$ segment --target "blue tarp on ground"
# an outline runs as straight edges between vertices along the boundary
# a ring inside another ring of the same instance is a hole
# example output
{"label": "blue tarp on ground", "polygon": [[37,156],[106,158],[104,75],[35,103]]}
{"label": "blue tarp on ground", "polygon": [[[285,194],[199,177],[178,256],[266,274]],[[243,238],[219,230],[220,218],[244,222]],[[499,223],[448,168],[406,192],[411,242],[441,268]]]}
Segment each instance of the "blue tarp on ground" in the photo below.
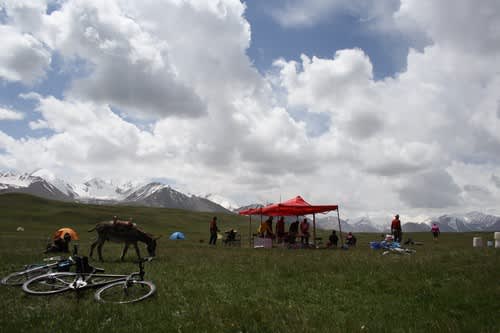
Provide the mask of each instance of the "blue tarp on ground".
{"label": "blue tarp on ground", "polygon": [[181,232],[174,232],[174,234],[173,232],[169,238],[171,240],[184,240],[185,238],[184,234]]}

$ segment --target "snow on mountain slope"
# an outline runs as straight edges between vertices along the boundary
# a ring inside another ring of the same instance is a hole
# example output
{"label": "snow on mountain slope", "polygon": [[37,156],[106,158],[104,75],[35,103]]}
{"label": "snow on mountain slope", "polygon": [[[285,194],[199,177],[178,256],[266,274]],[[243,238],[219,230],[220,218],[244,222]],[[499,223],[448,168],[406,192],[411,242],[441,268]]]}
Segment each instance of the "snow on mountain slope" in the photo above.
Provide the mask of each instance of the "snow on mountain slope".
{"label": "snow on mountain slope", "polygon": [[18,174],[11,172],[0,172],[0,188],[4,189],[9,187],[18,188],[26,188],[34,182],[41,180],[37,177],[35,177],[28,174]]}
{"label": "snow on mountain slope", "polygon": [[74,190],[72,185],[65,181],[59,178],[54,174],[48,170],[44,169],[39,169],[29,174],[34,177],[38,177],[43,179],[54,186],[60,191],[66,195],[73,198],[77,196],[77,195]]}
{"label": "snow on mountain slope", "polygon": [[124,199],[128,201],[137,201],[142,200],[146,198],[163,189],[170,188],[168,185],[163,184],[154,182],[155,183],[150,183],[137,188],[133,189],[132,188],[127,191],[127,195]]}
{"label": "snow on mountain slope", "polygon": [[240,206],[232,200],[221,195],[217,194],[209,193],[211,194],[203,195],[199,195],[197,196],[202,197],[215,203],[231,211],[237,210],[236,209]]}
{"label": "snow on mountain slope", "polygon": [[120,184],[110,180],[104,180],[97,178],[93,178],[81,184],[77,184],[73,186],[74,191],[80,199],[86,199],[109,200],[119,201],[123,200],[140,186],[142,186],[138,183],[128,182]]}

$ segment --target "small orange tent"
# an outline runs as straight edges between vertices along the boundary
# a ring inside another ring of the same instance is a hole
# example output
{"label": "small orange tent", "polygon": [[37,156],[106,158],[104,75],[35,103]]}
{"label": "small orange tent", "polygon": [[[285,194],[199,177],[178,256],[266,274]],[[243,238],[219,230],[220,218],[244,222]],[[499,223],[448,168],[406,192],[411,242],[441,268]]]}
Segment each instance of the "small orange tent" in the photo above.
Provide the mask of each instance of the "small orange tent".
{"label": "small orange tent", "polygon": [[59,238],[63,238],[66,233],[70,235],[71,236],[71,240],[79,240],[79,237],[75,230],[74,230],[70,228],[64,227],[65,228],[61,228],[56,231],[53,236],[53,240],[55,240]]}

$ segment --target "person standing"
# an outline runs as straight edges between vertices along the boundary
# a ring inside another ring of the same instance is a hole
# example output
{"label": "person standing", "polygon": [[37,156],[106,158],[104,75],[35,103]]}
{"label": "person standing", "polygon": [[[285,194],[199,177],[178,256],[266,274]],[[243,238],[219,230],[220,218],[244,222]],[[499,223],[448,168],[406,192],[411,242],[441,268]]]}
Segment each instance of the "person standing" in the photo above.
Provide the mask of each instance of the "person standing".
{"label": "person standing", "polygon": [[217,237],[217,233],[219,230],[217,226],[217,217],[214,216],[211,222],[210,223],[210,239],[209,244],[212,245],[216,245]]}
{"label": "person standing", "polygon": [[401,242],[402,240],[402,231],[401,222],[397,213],[391,223],[391,233],[393,236],[395,242]]}
{"label": "person standing", "polygon": [[438,225],[435,223],[434,222],[431,228],[431,233],[432,231],[434,241],[437,241],[440,234],[440,230]]}
{"label": "person standing", "polygon": [[280,243],[282,242],[284,237],[285,237],[285,226],[284,217],[280,217],[276,224],[276,236],[278,243]]}
{"label": "person standing", "polygon": [[266,221],[265,220],[266,226],[266,231],[264,236],[265,238],[269,238],[274,239],[273,228],[273,217],[271,216],[270,215]]}
{"label": "person standing", "polygon": [[298,218],[296,221],[290,224],[289,229],[288,235],[289,237],[289,242],[290,244],[294,244],[298,233],[299,223]]}
{"label": "person standing", "polygon": [[308,247],[309,243],[309,224],[306,217],[305,219],[304,217],[303,223],[302,221],[300,225],[301,235],[301,244],[307,245]]}

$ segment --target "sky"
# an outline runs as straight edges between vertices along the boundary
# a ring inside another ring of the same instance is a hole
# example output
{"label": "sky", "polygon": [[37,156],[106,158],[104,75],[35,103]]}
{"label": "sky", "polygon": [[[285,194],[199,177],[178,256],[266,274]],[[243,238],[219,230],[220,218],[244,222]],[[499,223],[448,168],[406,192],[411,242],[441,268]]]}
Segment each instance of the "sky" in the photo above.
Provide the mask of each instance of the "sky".
{"label": "sky", "polygon": [[41,168],[73,183],[94,177],[118,180],[160,180],[185,193],[216,194],[230,199],[239,205],[280,201],[299,195],[316,204],[338,204],[344,217],[364,216],[388,221],[396,212],[409,222],[438,214],[475,211],[500,215],[500,3],[495,0],[376,0],[256,0],[243,2],[236,0],[38,0],[24,1],[0,0],[0,170],[31,172]]}

